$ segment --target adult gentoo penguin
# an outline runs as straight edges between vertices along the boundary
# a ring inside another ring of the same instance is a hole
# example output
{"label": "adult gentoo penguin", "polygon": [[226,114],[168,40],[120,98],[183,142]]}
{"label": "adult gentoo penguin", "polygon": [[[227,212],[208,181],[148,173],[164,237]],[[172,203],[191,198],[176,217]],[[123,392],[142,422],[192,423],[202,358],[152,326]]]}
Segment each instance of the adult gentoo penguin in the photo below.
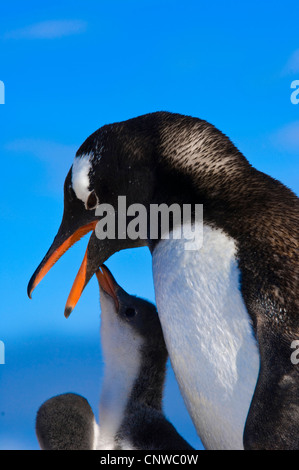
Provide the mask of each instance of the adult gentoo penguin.
{"label": "adult gentoo penguin", "polygon": [[[29,295],[51,267],[76,240],[89,231],[93,231],[82,263],[67,303],[66,314],[70,313],[85,286],[95,271],[112,254],[121,249],[147,244],[152,252],[154,284],[158,311],[169,355],[187,407],[204,445],[209,449],[299,449],[299,370],[291,361],[291,342],[299,337],[298,298],[298,200],[293,192],[278,181],[254,169],[228,138],[211,124],[196,118],[163,112],[157,112],[119,123],[104,126],[87,138],[78,151],[66,179],[64,189],[64,212],[61,225],[51,247],[30,280],[28,288]],[[135,203],[143,204],[148,210],[152,204],[203,204],[203,245],[192,251],[186,251],[184,239],[132,240],[125,236],[100,240],[94,232],[99,219],[94,212],[99,204],[107,203],[117,210],[117,195],[126,195],[127,207]]]}
{"label": "adult gentoo penguin", "polygon": [[36,420],[36,433],[42,449],[49,450],[84,450],[192,450],[191,446],[181,437],[173,426],[165,417],[162,410],[162,402],[166,372],[167,351],[157,311],[153,304],[141,298],[130,295],[118,285],[108,268],[103,264],[102,269],[96,272],[100,288],[101,316],[101,341],[105,364],[102,391],[100,401],[100,428],[97,424],[90,406],[86,399],[76,394],[64,394],[47,400],[39,409]]}

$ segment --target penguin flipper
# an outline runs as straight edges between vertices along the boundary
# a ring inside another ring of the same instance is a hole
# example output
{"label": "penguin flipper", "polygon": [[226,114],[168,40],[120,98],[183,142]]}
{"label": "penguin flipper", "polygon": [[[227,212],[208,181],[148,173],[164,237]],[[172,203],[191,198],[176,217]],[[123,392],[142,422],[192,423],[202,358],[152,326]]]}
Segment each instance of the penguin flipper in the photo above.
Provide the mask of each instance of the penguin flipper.
{"label": "penguin flipper", "polygon": [[290,339],[284,334],[279,333],[268,327],[258,327],[258,332],[261,362],[259,376],[247,419],[244,432],[244,448],[254,450],[299,450],[299,365],[294,364],[291,359],[292,352]]}
{"label": "penguin flipper", "polygon": [[93,412],[87,400],[82,396],[72,393],[60,394],[49,399],[42,404],[38,410],[36,418],[36,433],[39,444],[42,450],[92,450],[94,446],[94,430],[95,420]]}

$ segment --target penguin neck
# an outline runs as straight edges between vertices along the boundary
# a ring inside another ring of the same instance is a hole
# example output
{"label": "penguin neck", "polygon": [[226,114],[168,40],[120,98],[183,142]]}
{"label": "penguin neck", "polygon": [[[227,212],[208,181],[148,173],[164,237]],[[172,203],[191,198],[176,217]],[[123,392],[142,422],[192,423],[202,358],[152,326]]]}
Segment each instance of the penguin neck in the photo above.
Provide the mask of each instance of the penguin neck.
{"label": "penguin neck", "polygon": [[[185,176],[189,181],[189,192],[192,187],[197,194],[207,194],[208,199],[221,195],[227,198],[231,197],[235,187],[239,196],[241,187],[237,184],[240,179],[244,179],[244,175],[248,176],[252,169],[251,166],[245,157],[236,147],[226,135],[209,123],[203,120],[186,118],[185,122],[181,120],[168,123],[160,132],[159,155],[161,155],[160,165],[167,171],[171,170],[171,175],[178,174],[181,182]],[[224,196],[223,192],[224,189],[230,189]]]}
{"label": "penguin neck", "polygon": [[162,417],[162,406],[163,388],[165,379],[167,352],[163,338],[163,348],[159,345],[155,348],[148,348],[140,353],[142,357],[139,372],[133,385],[130,396],[125,409],[122,421],[115,438],[118,448],[123,448],[136,449],[140,448],[136,441],[138,441],[138,436],[142,430],[149,423],[158,416]]}
{"label": "penguin neck", "polygon": [[141,355],[141,361],[138,375],[135,379],[127,406],[127,411],[136,406],[147,407],[151,407],[161,412],[162,406],[163,389],[165,380],[167,355],[167,351],[165,346],[158,345],[154,345],[151,347],[143,348]]}
{"label": "penguin neck", "polygon": [[113,310],[113,301],[107,296],[102,295],[101,300],[101,341],[105,362],[103,382],[100,403],[100,449],[112,449],[117,448],[120,428],[125,424],[126,417],[138,408],[151,407],[161,411],[161,405],[167,357],[167,353],[164,343],[157,341],[153,334],[153,339],[146,343],[142,337],[132,331],[131,327],[121,322]]}
{"label": "penguin neck", "polygon": [[165,346],[158,345],[158,347],[141,348],[129,354],[120,357],[115,354],[108,354],[106,360],[102,391],[100,403],[100,419],[101,433],[107,434],[115,436],[123,423],[126,414],[130,412],[137,407],[150,407],[160,411],[162,407],[162,400],[166,369],[167,353]]}
{"label": "penguin neck", "polygon": [[102,312],[101,339],[105,363],[104,374],[99,408],[102,449],[114,449],[116,444],[115,437],[123,421],[124,414],[136,379],[139,375],[141,359],[138,352],[140,344],[140,338],[132,338],[128,333],[127,328],[121,328],[120,322],[115,319],[114,313],[107,311],[107,305],[103,305],[101,297]]}
{"label": "penguin neck", "polygon": [[[165,203],[169,206],[174,203],[183,204],[203,204],[205,223],[207,223],[225,231],[228,235],[237,240],[246,237],[251,240],[259,236],[258,244],[266,238],[268,244],[279,249],[280,241],[276,239],[287,229],[292,233],[295,227],[290,216],[288,221],[283,215],[288,211],[293,211],[294,221],[297,216],[295,209],[295,195],[278,181],[254,168],[230,140],[227,136],[210,124],[202,120],[185,117],[170,116],[160,132],[160,140],[156,155],[155,166],[159,169],[155,173],[156,182],[150,203],[160,204]],[[265,223],[269,225],[269,231],[264,230]]]}
{"label": "penguin neck", "polygon": [[[169,210],[175,204],[179,205],[181,210],[181,217],[183,217],[184,207],[192,212],[191,218],[194,223],[195,207],[201,205],[205,222],[222,230],[236,240],[239,234],[248,231],[247,217],[248,213],[252,213],[252,205],[255,201],[252,195],[252,186],[257,186],[261,195],[261,199],[265,198],[265,189],[267,189],[259,172],[251,167],[247,160],[226,137],[217,130],[210,129],[211,135],[215,132],[215,137],[208,139],[205,132],[201,131],[201,122],[194,131],[190,135],[190,139],[183,135],[184,129],[181,129],[179,133],[173,133],[174,140],[166,133],[162,140],[160,156],[157,166],[155,186],[149,201],[149,208],[167,206]],[[152,252],[161,237],[160,226],[158,226],[158,237],[154,238],[148,235],[148,246]],[[172,220],[170,220],[170,232],[172,229]]]}

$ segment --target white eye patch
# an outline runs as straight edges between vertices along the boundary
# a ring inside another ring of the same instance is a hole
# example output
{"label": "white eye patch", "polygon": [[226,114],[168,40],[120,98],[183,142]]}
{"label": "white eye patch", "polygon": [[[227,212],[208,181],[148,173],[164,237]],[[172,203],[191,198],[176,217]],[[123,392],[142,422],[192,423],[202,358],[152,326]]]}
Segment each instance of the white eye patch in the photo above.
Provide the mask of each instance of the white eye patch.
{"label": "white eye patch", "polygon": [[72,171],[72,186],[77,198],[82,200],[85,204],[91,191],[88,190],[90,182],[89,179],[89,172],[91,168],[90,155],[85,155],[83,156],[75,157],[73,164]]}

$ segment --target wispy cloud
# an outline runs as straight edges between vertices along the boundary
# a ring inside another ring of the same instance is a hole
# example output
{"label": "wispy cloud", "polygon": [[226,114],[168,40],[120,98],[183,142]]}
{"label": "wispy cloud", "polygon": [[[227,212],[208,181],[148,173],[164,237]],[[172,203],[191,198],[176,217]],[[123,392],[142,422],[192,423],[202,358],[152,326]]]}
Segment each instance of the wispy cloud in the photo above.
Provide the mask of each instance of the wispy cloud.
{"label": "wispy cloud", "polygon": [[283,151],[299,153],[299,121],[294,121],[284,126],[276,131],[271,137],[272,142],[278,149]]}
{"label": "wispy cloud", "polygon": [[87,22],[80,20],[47,20],[49,21],[44,21],[11,31],[6,33],[4,37],[7,39],[51,39],[60,38],[76,34],[82,33],[86,30],[87,26]]}
{"label": "wispy cloud", "polygon": [[283,76],[284,75],[288,75],[292,74],[299,73],[299,49],[296,49],[289,58],[282,71]]}

